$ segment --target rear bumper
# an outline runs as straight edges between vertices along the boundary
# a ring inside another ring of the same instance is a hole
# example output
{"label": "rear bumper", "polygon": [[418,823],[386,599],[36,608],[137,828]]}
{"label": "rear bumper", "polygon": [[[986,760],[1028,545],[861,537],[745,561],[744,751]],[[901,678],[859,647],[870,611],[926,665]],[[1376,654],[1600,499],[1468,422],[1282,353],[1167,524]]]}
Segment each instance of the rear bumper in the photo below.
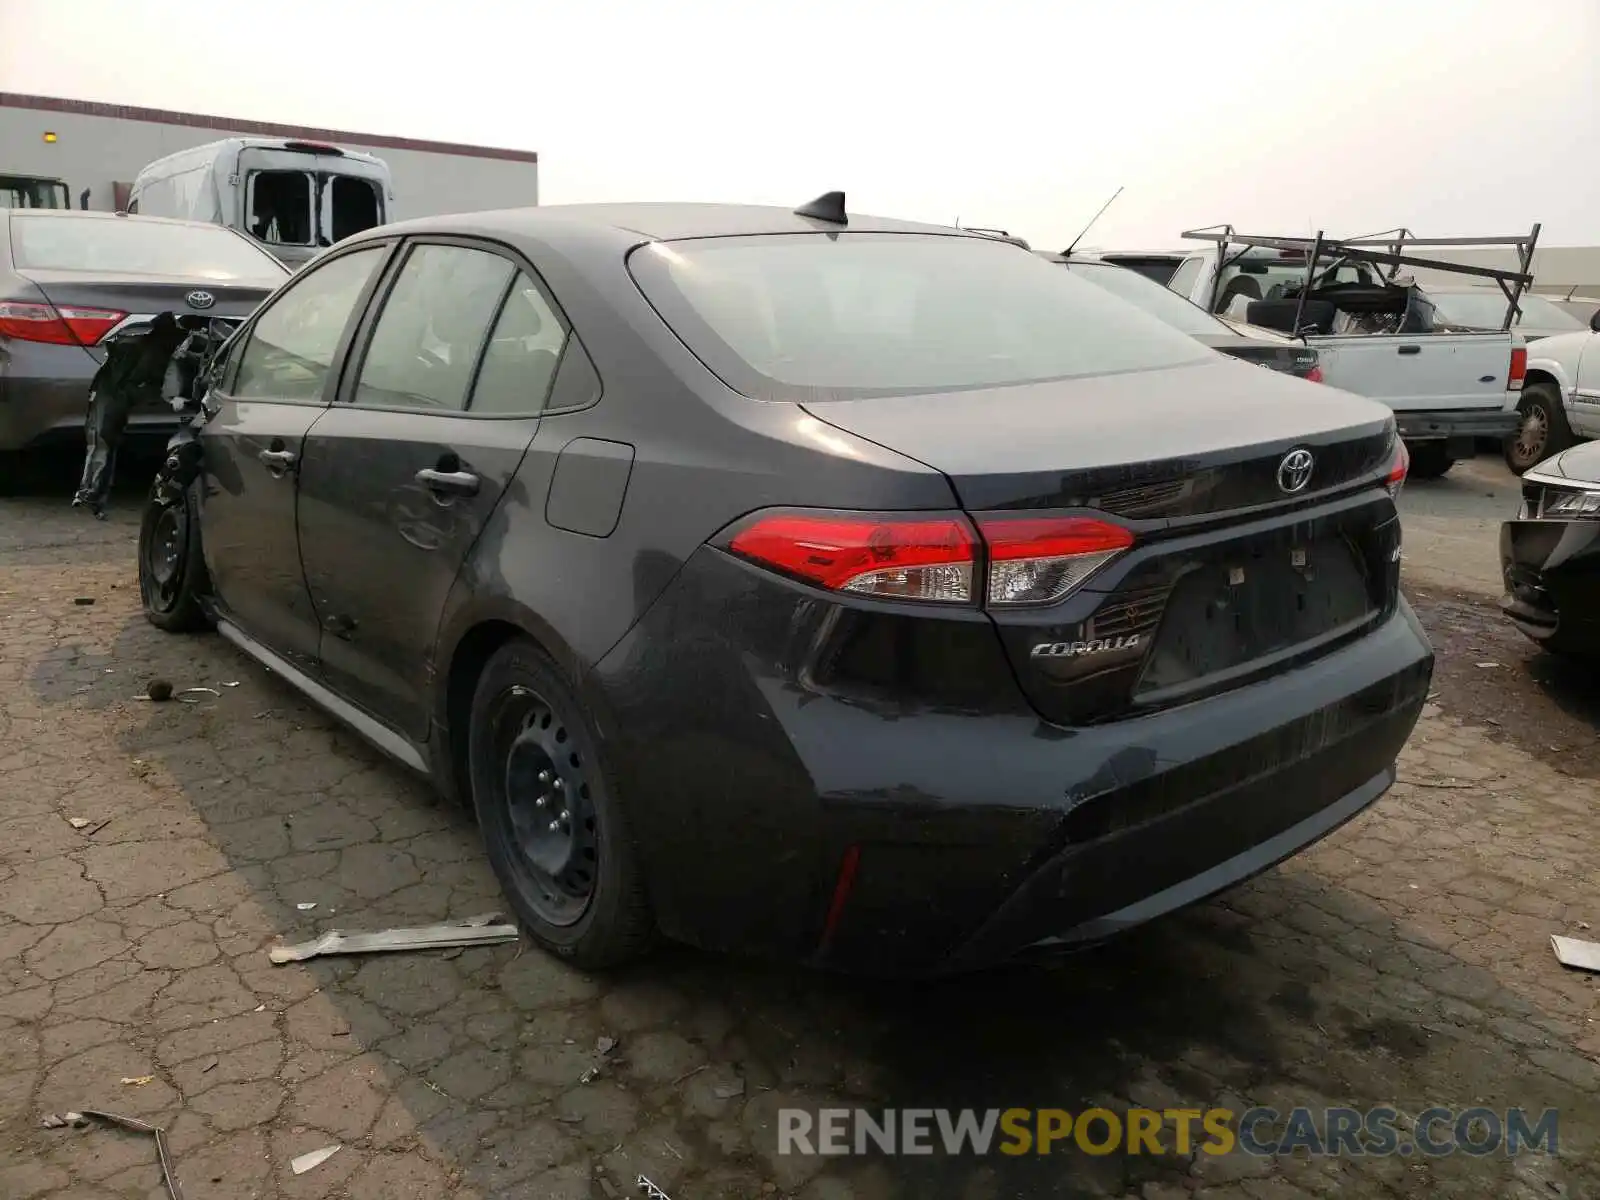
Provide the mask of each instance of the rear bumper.
{"label": "rear bumper", "polygon": [[1505,592],[1500,603],[1503,612],[1520,631],[1536,641],[1583,652],[1600,652],[1600,559],[1600,520],[1538,520],[1504,521],[1500,535],[1500,553]]}
{"label": "rear bumper", "polygon": [[[0,453],[60,444],[82,446],[87,412],[90,374],[80,379],[51,380],[47,379],[0,378]],[[137,438],[167,437],[177,430],[181,421],[169,406],[163,405],[156,409],[140,408],[129,415],[125,436]]]}
{"label": "rear bumper", "polygon": [[965,970],[1100,939],[1228,888],[1314,842],[1375,801],[1392,783],[1395,759],[1419,716],[1432,674],[1433,650],[1406,604],[1367,636],[1306,665],[1202,701],[1131,719],[1069,729],[1042,722],[1022,698],[985,618],[953,617],[938,641],[974,675],[984,677],[986,652],[997,666],[980,706],[955,697],[917,699],[917,655],[884,662],[897,676],[898,695],[839,685],[840,626],[858,618],[704,551],[592,676],[613,725],[606,738],[634,822],[657,915],[666,933],[704,946],[796,958],[843,971],[903,976]]}
{"label": "rear bumper", "polygon": [[1515,432],[1519,426],[1520,416],[1514,407],[1491,410],[1444,410],[1411,412],[1395,411],[1397,427],[1402,438],[1409,442],[1463,439],[1469,442],[1478,438],[1503,438]]}

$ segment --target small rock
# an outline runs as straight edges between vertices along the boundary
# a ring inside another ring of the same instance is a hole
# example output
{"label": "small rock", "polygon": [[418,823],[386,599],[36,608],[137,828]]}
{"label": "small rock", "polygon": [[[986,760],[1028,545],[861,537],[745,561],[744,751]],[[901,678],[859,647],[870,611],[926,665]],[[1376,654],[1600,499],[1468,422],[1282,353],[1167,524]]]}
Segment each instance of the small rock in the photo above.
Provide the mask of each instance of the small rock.
{"label": "small rock", "polygon": [[145,693],[151,701],[160,702],[170,700],[173,694],[173,686],[170,682],[160,679],[150,680]]}
{"label": "small rock", "polygon": [[78,606],[92,606],[95,602],[94,597],[76,597],[73,603]]}

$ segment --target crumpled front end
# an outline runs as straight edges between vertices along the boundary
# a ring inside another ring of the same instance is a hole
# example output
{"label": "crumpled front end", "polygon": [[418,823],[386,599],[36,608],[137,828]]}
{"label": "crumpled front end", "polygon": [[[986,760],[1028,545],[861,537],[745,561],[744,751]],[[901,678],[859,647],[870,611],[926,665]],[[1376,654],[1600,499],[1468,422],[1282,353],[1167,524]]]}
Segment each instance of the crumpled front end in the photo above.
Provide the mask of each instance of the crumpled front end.
{"label": "crumpled front end", "polygon": [[103,520],[115,474],[115,463],[132,412],[163,403],[181,413],[199,403],[204,367],[241,322],[226,318],[200,318],[163,312],[144,324],[128,327],[105,341],[106,359],[92,379],[85,423],[86,451],[80,482],[71,504],[86,508]]}

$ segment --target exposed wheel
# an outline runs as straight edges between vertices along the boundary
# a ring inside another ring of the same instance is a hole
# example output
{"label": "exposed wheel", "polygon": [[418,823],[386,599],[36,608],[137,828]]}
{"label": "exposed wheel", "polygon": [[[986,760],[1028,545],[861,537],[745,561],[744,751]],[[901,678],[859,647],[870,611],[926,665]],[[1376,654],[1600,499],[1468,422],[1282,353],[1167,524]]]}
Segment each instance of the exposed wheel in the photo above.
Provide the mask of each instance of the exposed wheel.
{"label": "exposed wheel", "polygon": [[1517,431],[1506,439],[1503,448],[1504,459],[1508,467],[1519,476],[1545,459],[1571,445],[1574,440],[1558,390],[1552,383],[1541,382],[1525,385],[1519,407],[1521,423]]}
{"label": "exposed wheel", "polygon": [[1449,455],[1446,443],[1442,441],[1432,441],[1419,443],[1408,448],[1410,454],[1409,477],[1416,479],[1435,479],[1444,476],[1454,464],[1454,459]]}
{"label": "exposed wheel", "polygon": [[655,928],[627,818],[601,762],[583,707],[548,656],[530,642],[518,640],[493,654],[480,676],[472,702],[468,739],[471,792],[490,862],[522,927],[543,948],[582,967],[611,967],[641,955],[654,940]]}
{"label": "exposed wheel", "polygon": [[200,547],[197,498],[192,488],[185,491],[180,502],[164,502],[153,488],[142,517],[138,545],[138,567],[141,598],[148,621],[167,632],[190,632],[207,628],[210,623],[203,610],[200,598],[209,590],[209,580]]}

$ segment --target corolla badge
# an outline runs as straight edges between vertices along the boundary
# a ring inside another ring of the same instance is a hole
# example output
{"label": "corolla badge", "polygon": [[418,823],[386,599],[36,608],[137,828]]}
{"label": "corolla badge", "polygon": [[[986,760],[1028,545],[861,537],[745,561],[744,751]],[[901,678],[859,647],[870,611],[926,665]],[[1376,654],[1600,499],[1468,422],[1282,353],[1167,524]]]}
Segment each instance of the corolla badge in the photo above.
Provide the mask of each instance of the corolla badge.
{"label": "corolla badge", "polygon": [[1314,464],[1314,459],[1310,451],[1302,448],[1293,450],[1284,456],[1277,469],[1276,478],[1281,491],[1287,494],[1294,494],[1304,489],[1310,481]]}
{"label": "corolla badge", "polygon": [[186,302],[192,309],[203,310],[211,308],[215,302],[215,298],[212,293],[202,290],[196,290],[186,295]]}
{"label": "corolla badge", "polygon": [[1141,635],[1125,635],[1111,638],[1101,638],[1085,640],[1041,643],[1031,647],[1030,658],[1072,658],[1085,655],[1137,648],[1141,642]]}

